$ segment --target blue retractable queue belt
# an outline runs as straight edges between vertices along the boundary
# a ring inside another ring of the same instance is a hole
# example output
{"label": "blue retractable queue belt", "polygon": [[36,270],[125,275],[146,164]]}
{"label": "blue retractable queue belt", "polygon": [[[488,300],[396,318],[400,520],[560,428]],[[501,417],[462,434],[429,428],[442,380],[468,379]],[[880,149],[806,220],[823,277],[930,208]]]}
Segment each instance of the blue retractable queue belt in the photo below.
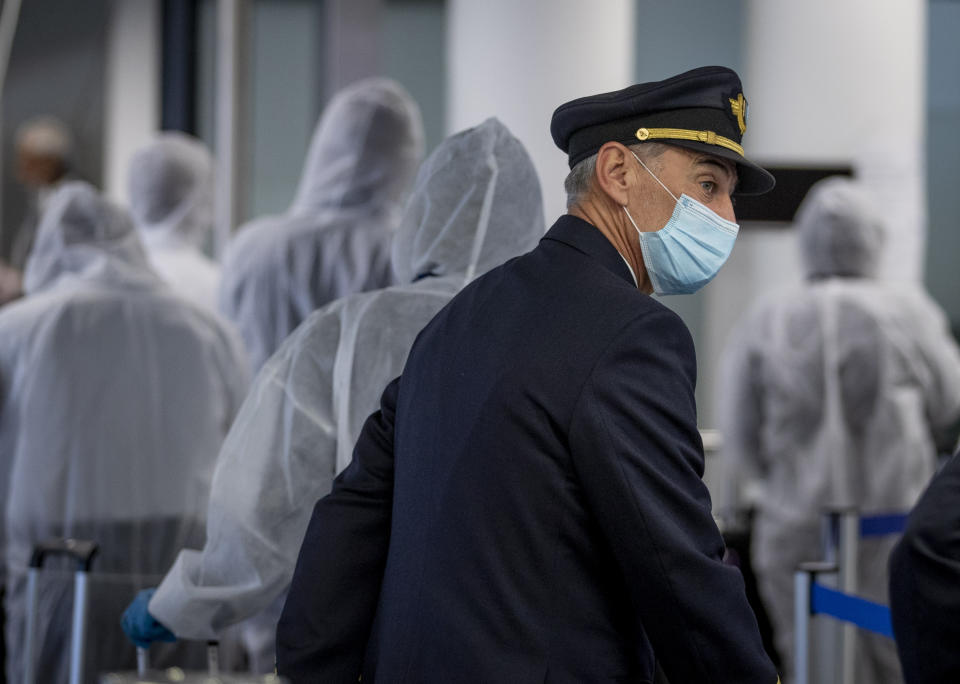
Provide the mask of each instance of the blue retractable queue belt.
{"label": "blue retractable queue belt", "polygon": [[851,623],[862,629],[893,638],[893,634],[889,607],[856,596],[852,596],[814,582],[811,588],[810,604],[812,615],[827,615],[843,621]]}

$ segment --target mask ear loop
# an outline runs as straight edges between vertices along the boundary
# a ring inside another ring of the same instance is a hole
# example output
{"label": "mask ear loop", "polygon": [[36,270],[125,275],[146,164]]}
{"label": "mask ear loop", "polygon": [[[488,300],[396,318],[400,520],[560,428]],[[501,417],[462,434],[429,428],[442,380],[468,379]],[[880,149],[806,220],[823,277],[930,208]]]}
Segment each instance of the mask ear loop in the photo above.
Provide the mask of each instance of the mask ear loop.
{"label": "mask ear loop", "polygon": [[633,150],[630,150],[633,155],[638,162],[661,186],[677,203],[679,200],[667,187],[644,163],[636,154]]}
{"label": "mask ear loop", "polygon": [[642,233],[629,212],[625,204],[622,208],[627,216],[629,220],[635,229],[639,236],[641,236],[641,243],[642,241]]}
{"label": "mask ear loop", "polygon": [[[644,246],[644,232],[640,230],[626,206],[623,204],[622,209],[637,232],[641,248],[641,255],[646,266],[646,256]],[[630,150],[634,157],[640,164],[663,188],[675,201],[679,201],[677,199],[655,174],[652,173],[634,152]],[[652,283],[652,276],[647,276],[650,277]],[[650,273],[648,266],[648,274]]]}
{"label": "mask ear loop", "polygon": [[[642,167],[647,171],[676,202],[679,202],[678,198],[674,195],[658,177],[654,174],[652,172],[636,154],[633,150],[630,150],[631,153]],[[623,209],[631,223],[640,237],[642,243],[643,237],[642,233],[624,204]]]}

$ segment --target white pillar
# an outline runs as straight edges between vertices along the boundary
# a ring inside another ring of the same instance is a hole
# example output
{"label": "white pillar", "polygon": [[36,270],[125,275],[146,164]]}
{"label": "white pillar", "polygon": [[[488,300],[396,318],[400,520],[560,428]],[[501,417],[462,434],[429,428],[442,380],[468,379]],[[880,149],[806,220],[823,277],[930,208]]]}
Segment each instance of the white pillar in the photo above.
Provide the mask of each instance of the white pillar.
{"label": "white pillar", "polygon": [[[751,110],[744,144],[749,157],[767,165],[850,165],[872,193],[889,230],[881,277],[921,281],[925,238],[925,44],[926,0],[748,0],[746,7],[745,67],[741,75]],[[705,336],[698,348],[706,394],[715,400],[715,370],[732,326],[760,294],[783,287],[801,285],[803,276],[794,230],[756,224],[742,231],[731,259],[705,293]],[[713,425],[713,401],[700,412],[705,425]]]}
{"label": "white pillar", "polygon": [[875,194],[877,203],[888,220],[889,240],[882,274],[891,278],[921,279],[925,236],[925,166],[926,0],[749,0],[745,81],[753,114],[746,142],[751,153],[764,161],[819,164],[833,162],[852,163],[857,174]]}
{"label": "white pillar", "polygon": [[549,132],[551,114],[558,105],[575,98],[623,88],[631,84],[633,68],[634,0],[553,0],[548,3],[531,0],[449,0],[447,40],[448,85],[447,130],[448,134],[477,124],[490,116],[497,116],[527,147],[539,174],[543,190],[546,222],[549,226],[566,209],[562,182],[568,170],[565,155],[555,147]]}
{"label": "white pillar", "polygon": [[126,202],[126,175],[130,157],[137,149],[151,140],[159,126],[160,32],[159,3],[155,0],[112,2],[112,15],[107,36],[104,143],[104,191],[112,200]]}
{"label": "white pillar", "polygon": [[[926,227],[925,195],[926,33],[927,0],[748,0],[745,43],[744,91],[750,102],[750,119],[744,142],[748,155],[764,163],[818,165],[848,163],[872,193],[876,205],[887,224],[887,245],[880,276],[889,279],[921,281]],[[718,359],[731,325],[742,311],[759,295],[785,285],[802,286],[795,234],[793,230],[744,230],[731,261],[707,290],[707,352],[712,361]],[[819,668],[809,672],[813,681],[833,681],[832,674]]]}
{"label": "white pillar", "polygon": [[238,222],[241,188],[240,161],[245,159],[243,142],[244,120],[242,106],[246,82],[244,77],[246,64],[244,47],[250,39],[246,31],[249,0],[218,0],[216,7],[217,37],[217,55],[216,64],[217,84],[215,114],[216,118],[215,132],[216,174],[214,198],[214,252],[217,259],[222,258],[230,237]]}

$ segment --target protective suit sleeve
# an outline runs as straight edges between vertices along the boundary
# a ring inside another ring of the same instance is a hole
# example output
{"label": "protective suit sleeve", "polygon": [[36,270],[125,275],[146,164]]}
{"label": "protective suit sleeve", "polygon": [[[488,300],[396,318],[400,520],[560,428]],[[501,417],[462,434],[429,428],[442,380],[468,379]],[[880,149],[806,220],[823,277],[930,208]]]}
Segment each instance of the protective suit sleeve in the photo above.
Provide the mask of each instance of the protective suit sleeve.
{"label": "protective suit sleeve", "polygon": [[367,419],[357,443],[351,463],[337,478],[330,494],[317,502],[303,542],[291,586],[277,629],[277,655],[278,673],[289,678],[293,684],[312,682],[355,683],[362,670],[364,655],[376,609],[389,546],[394,477],[394,422],[400,378],[388,385],[381,398],[381,409]]}
{"label": "protective suit sleeve", "polygon": [[908,309],[912,315],[913,334],[916,338],[919,354],[927,366],[926,372],[922,374],[926,412],[938,444],[950,453],[956,445],[960,423],[960,350],[950,334],[945,316],[924,293],[916,293],[913,302],[909,303]]}
{"label": "protective suit sleeve", "polygon": [[954,456],[934,480],[911,513],[905,533],[890,557],[890,598],[891,618],[904,676],[907,682],[937,682],[960,681],[960,651],[955,647],[960,641],[960,454]]}
{"label": "protective suit sleeve", "polygon": [[722,563],[723,541],[711,515],[711,500],[702,479],[704,465],[702,447],[697,428],[694,396],[695,358],[690,334],[675,313],[659,310],[639,317],[626,326],[598,360],[579,397],[569,431],[573,465],[587,501],[629,586],[628,600],[637,618],[636,630],[647,633],[658,661],[670,682],[716,681],[731,684],[774,684],[778,677],[762,646],[756,620],[748,604],[740,571]]}
{"label": "protective suit sleeve", "polygon": [[718,409],[718,425],[723,439],[718,459],[721,487],[718,504],[725,513],[730,513],[741,505],[741,485],[760,476],[763,470],[760,453],[760,432],[762,421],[762,405],[757,373],[757,360],[750,340],[756,335],[754,316],[747,319],[746,324],[738,325],[731,334],[721,361],[716,405]]}
{"label": "protective suit sleeve", "polygon": [[150,602],[149,612],[181,638],[212,639],[225,627],[256,614],[270,604],[288,585],[313,502],[328,492],[336,472],[336,433],[333,422],[332,369],[339,332],[338,318],[331,316],[300,328],[262,369],[229,432],[218,456],[211,487],[207,521],[207,538],[203,550],[182,550]]}

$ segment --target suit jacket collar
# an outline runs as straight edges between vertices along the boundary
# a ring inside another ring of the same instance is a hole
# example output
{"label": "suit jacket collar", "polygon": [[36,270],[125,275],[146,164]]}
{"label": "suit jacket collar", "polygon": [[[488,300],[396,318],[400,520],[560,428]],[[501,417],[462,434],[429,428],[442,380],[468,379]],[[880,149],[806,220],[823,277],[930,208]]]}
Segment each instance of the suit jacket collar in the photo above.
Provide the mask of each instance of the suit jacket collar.
{"label": "suit jacket collar", "polygon": [[591,224],[577,217],[570,215],[565,215],[560,217],[542,239],[558,241],[571,247],[595,259],[611,272],[627,281],[631,286],[637,287],[629,268],[623,258],[602,232]]}

